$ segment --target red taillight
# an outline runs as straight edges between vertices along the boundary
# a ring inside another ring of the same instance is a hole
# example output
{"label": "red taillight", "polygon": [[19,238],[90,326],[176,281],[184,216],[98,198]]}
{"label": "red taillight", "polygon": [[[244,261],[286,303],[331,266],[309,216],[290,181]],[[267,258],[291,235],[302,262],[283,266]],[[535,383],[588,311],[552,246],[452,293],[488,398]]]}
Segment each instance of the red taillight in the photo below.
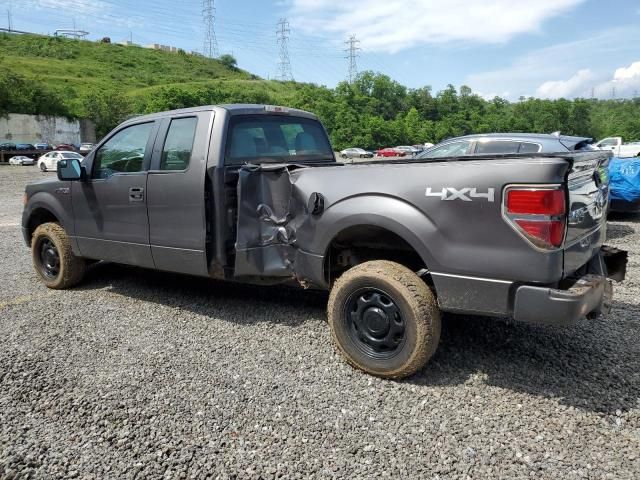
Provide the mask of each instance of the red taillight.
{"label": "red taillight", "polygon": [[507,191],[507,198],[506,205],[508,214],[540,214],[554,216],[565,214],[565,199],[564,192],[559,189],[544,189],[540,190],[528,189],[515,189]]}
{"label": "red taillight", "polygon": [[565,191],[559,187],[537,187],[509,187],[505,190],[504,203],[504,215],[506,220],[529,241],[539,248],[548,249],[558,248],[563,244],[566,228],[566,212]]}
{"label": "red taillight", "polygon": [[523,220],[519,219],[514,221],[525,233],[534,238],[540,240],[546,244],[556,247],[561,246],[564,238],[565,222],[556,220],[549,221],[545,220]]}

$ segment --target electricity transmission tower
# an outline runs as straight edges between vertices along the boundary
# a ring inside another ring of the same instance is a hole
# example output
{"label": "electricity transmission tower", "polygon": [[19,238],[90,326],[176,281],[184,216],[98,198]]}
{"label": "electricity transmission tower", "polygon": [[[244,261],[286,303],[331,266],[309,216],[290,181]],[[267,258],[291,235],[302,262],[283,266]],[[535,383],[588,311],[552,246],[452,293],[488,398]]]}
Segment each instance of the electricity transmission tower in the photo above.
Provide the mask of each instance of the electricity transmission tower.
{"label": "electricity transmission tower", "polygon": [[349,46],[345,51],[349,54],[344,58],[347,58],[349,62],[348,71],[348,79],[349,83],[353,83],[358,74],[357,70],[357,66],[356,59],[358,55],[358,51],[362,49],[357,45],[361,42],[356,39],[355,35],[351,35],[348,41],[344,42]]}
{"label": "electricity transmission tower", "polygon": [[215,16],[214,0],[203,0],[202,5],[202,9],[203,21],[205,29],[204,39],[203,56],[213,58],[218,56],[218,46],[214,28]]}
{"label": "electricity transmission tower", "polygon": [[291,70],[290,60],[288,50],[288,44],[290,31],[289,24],[286,18],[281,18],[278,23],[276,32],[277,44],[279,48],[278,79],[284,81],[293,80],[293,76]]}

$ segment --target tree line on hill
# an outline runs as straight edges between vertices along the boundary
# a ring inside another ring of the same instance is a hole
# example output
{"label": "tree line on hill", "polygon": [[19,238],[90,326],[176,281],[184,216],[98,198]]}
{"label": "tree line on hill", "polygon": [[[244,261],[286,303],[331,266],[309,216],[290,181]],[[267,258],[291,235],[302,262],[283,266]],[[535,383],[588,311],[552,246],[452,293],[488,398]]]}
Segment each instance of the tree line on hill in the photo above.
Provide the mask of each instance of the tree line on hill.
{"label": "tree line on hill", "polygon": [[0,71],[0,114],[20,113],[89,118],[95,122],[98,136],[102,136],[124,119],[132,115],[207,104],[232,103],[258,103],[277,104],[304,109],[316,113],[324,123],[336,149],[357,146],[369,149],[404,144],[436,143],[447,138],[474,133],[499,132],[525,132],[548,133],[559,130],[564,134],[602,138],[606,136],[621,136],[628,140],[640,140],[640,98],[622,100],[566,99],[548,100],[525,97],[514,103],[498,97],[487,100],[473,93],[469,87],[463,86],[457,89],[451,84],[435,94],[430,86],[414,89],[407,88],[385,75],[368,71],[361,73],[353,83],[342,82],[333,88],[309,84],[255,80],[219,80],[181,85],[159,86],[132,93],[119,90],[116,86],[83,92],[80,98],[49,88],[45,83],[6,71]]}

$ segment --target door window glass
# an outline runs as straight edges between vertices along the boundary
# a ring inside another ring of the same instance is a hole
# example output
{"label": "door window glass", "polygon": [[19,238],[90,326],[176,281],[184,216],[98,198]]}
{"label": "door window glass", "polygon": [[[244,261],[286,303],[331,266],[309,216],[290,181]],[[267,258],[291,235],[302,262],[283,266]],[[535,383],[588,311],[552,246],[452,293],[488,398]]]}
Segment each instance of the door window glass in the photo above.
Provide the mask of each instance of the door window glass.
{"label": "door window glass", "polygon": [[420,158],[433,158],[450,157],[466,155],[468,152],[470,144],[470,141],[465,140],[463,141],[454,142],[435,148],[430,151],[419,157]]}
{"label": "door window glass", "polygon": [[192,152],[197,123],[197,117],[182,118],[172,119],[168,131],[164,144],[160,166],[160,170],[184,170],[188,167]]}
{"label": "door window glass", "polygon": [[541,148],[539,144],[532,143],[526,142],[522,142],[520,145],[519,153],[537,153],[539,152]]}
{"label": "door window glass", "polygon": [[104,144],[100,148],[96,153],[93,167],[92,178],[107,178],[115,173],[126,172],[139,172],[143,170],[143,162],[150,134],[153,127],[153,122],[149,122],[128,127],[118,132]]}
{"label": "door window glass", "polygon": [[513,141],[481,141],[477,143],[476,154],[510,154],[517,153],[519,146],[519,142]]}

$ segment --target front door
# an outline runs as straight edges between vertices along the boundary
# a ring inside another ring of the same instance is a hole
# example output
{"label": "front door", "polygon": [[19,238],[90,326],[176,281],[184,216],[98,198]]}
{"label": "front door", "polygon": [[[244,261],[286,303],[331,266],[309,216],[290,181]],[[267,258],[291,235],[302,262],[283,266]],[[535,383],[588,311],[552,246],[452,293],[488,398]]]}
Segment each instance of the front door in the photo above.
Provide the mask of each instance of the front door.
{"label": "front door", "polygon": [[75,234],[81,255],[85,257],[147,267],[154,267],[149,241],[149,227],[147,211],[147,174],[157,127],[154,121],[124,127],[115,133],[95,152],[92,162],[88,162],[87,166],[90,170],[87,181],[73,183],[72,192],[75,223]]}

